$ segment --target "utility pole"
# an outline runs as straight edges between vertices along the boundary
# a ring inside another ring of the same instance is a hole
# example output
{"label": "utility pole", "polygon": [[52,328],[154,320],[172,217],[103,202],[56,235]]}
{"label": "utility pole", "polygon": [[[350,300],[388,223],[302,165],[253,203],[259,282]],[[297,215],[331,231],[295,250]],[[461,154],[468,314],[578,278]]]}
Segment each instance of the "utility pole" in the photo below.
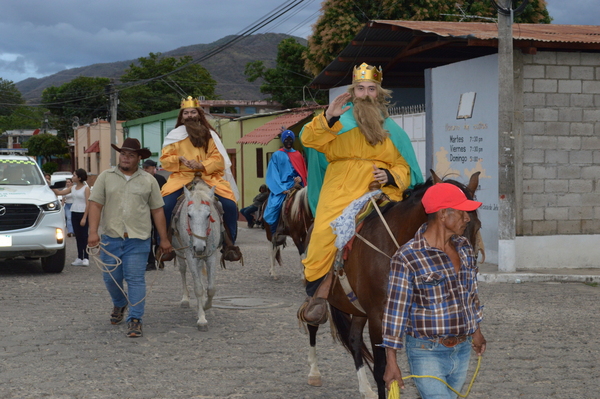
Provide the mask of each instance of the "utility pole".
{"label": "utility pole", "polygon": [[512,0],[499,0],[498,25],[498,66],[499,80],[498,141],[499,212],[498,217],[499,240],[498,255],[498,270],[502,272],[516,272],[516,250],[515,246],[516,228],[515,167],[514,161],[515,157],[515,140],[513,132],[514,120],[514,88],[513,65],[513,40],[512,27],[513,19]]}
{"label": "utility pole", "polygon": [[[116,134],[117,113],[118,101],[118,91],[114,91],[114,85],[111,81],[111,84],[107,85],[105,89],[109,95],[110,115],[110,140],[111,144],[117,145]],[[116,155],[115,151],[111,151],[111,158],[110,163],[111,167],[117,165],[116,159]]]}

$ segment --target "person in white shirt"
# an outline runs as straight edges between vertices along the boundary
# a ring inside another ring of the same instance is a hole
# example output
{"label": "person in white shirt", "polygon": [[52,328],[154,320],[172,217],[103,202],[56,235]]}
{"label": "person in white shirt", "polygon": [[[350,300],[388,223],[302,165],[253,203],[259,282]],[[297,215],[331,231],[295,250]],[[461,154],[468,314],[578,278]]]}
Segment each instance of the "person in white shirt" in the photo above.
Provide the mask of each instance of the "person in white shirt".
{"label": "person in white shirt", "polygon": [[88,213],[88,200],[90,193],[90,189],[86,182],[87,178],[87,172],[80,168],[75,171],[72,178],[74,185],[62,190],[52,189],[58,195],[64,195],[71,194],[73,202],[71,208],[71,216],[73,229],[77,244],[77,258],[70,264],[76,266],[89,266],[89,258],[86,249],[88,241],[88,231],[89,227],[87,219]]}

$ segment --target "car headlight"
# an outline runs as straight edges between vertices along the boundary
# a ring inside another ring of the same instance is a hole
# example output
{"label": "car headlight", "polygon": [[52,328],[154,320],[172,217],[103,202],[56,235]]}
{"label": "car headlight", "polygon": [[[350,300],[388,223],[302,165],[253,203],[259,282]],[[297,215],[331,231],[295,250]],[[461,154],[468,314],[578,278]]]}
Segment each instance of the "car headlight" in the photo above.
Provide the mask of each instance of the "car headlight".
{"label": "car headlight", "polygon": [[48,212],[53,212],[60,211],[61,207],[61,205],[60,201],[57,200],[43,205],[41,205],[42,210]]}

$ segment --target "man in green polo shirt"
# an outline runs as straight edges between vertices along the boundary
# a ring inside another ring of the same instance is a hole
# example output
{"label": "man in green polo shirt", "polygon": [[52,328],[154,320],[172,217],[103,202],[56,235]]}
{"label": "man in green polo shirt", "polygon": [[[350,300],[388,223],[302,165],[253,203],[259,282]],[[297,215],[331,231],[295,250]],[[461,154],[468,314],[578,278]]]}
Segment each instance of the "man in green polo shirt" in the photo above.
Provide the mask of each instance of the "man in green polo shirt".
{"label": "man in green polo shirt", "polygon": [[[102,242],[102,248],[122,261],[120,265],[116,267],[116,261],[102,250],[100,254],[102,262],[107,265],[104,280],[114,305],[110,320],[111,324],[118,324],[123,321],[126,308],[130,305],[129,313],[127,318],[128,326],[127,337],[142,337],[142,320],[144,309],[146,292],[145,277],[147,256],[150,248],[152,226],[150,217],[151,215],[161,240],[160,247],[163,252],[171,252],[173,249],[167,237],[165,216],[163,210],[164,205],[158,184],[155,178],[139,169],[139,162],[152,154],[149,150],[141,147],[137,139],[127,138],[121,148],[111,144],[114,149],[119,152],[118,166],[103,172],[98,176],[89,199],[89,230],[88,247],[96,247]],[[123,280],[127,281],[127,294],[123,288]],[[102,236],[97,235],[102,220]]]}

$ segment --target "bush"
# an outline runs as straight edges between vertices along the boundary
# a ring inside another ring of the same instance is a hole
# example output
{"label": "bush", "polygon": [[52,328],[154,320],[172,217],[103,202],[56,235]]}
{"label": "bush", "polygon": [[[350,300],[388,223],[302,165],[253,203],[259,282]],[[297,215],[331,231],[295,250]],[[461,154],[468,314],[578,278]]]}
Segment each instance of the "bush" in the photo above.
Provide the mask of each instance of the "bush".
{"label": "bush", "polygon": [[47,162],[43,164],[41,168],[42,169],[44,173],[48,173],[51,175],[58,170],[58,166],[57,163],[53,162]]}

